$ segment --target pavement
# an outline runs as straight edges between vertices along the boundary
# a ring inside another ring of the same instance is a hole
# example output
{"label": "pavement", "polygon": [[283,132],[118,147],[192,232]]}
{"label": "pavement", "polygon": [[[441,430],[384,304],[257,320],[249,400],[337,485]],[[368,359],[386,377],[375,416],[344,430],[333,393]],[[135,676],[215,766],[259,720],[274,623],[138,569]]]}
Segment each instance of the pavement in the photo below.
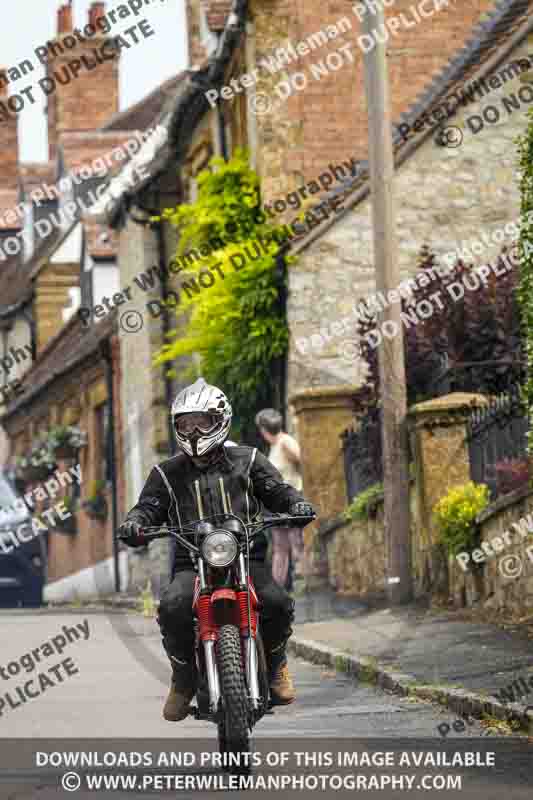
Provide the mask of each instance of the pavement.
{"label": "pavement", "polygon": [[[314,662],[360,677],[403,695],[412,695],[436,701],[459,713],[515,721],[526,731],[533,734],[533,643],[526,630],[517,628],[511,632],[490,624],[466,621],[463,614],[414,606],[373,610],[354,600],[339,598],[329,592],[315,593],[296,598],[296,623],[290,645],[291,652]],[[502,690],[507,690],[504,701],[494,695]],[[516,702],[512,702],[509,692],[514,693]]]}
{"label": "pavement", "polygon": [[[11,701],[4,704],[0,718],[0,737],[21,738],[31,737],[41,741],[59,738],[142,737],[147,739],[205,737],[215,742],[216,730],[213,725],[190,718],[179,724],[165,723],[160,714],[168,690],[170,672],[155,619],[138,613],[79,608],[60,610],[41,609],[0,611],[0,622],[3,638],[0,666],[3,670],[0,694],[10,693]],[[291,669],[298,692],[297,702],[265,717],[257,727],[257,735],[268,737],[304,737],[320,735],[326,737],[393,736],[441,738],[437,728],[444,718],[442,709],[423,702],[404,700],[373,686],[353,680],[349,675],[312,664],[296,656],[291,656]],[[47,642],[52,642],[77,627],[84,634],[61,644],[61,651],[29,661],[26,655]],[[24,701],[15,689],[24,685],[32,679],[29,690],[36,695]],[[70,674],[52,669],[65,659],[70,659]],[[39,686],[37,676],[45,672],[54,685]],[[7,665],[23,660],[18,675],[7,670]],[[475,725],[467,732],[471,736],[482,736],[481,726]]]}
{"label": "pavement", "polygon": [[[188,798],[210,798],[214,792],[189,791],[162,783],[189,776],[194,780],[211,775],[224,779],[223,771],[197,760],[193,766],[159,762],[161,754],[179,759],[192,751],[213,758],[217,755],[216,727],[190,718],[180,723],[166,723],[160,714],[168,687],[169,671],[155,619],[126,609],[73,607],[60,609],[0,610],[2,640],[0,692],[12,698],[3,705],[0,723],[0,797],[10,800],[61,800],[79,786],[77,797],[84,800],[97,796],[128,800],[147,797],[161,780],[161,795]],[[390,770],[382,769],[385,754],[394,761],[394,779],[402,785],[381,791],[382,799],[396,797],[398,788],[408,789],[405,774],[412,775],[416,797],[445,791],[450,798],[497,800],[504,794],[519,800],[530,798],[533,767],[528,741],[518,736],[488,736],[484,726],[473,720],[460,731],[452,729],[455,716],[441,707],[418,697],[395,696],[392,692],[340,670],[326,669],[292,654],[289,663],[298,691],[297,702],[263,718],[254,731],[254,753],[264,755],[256,774],[270,772],[279,779],[285,772],[284,761],[269,761],[269,754],[288,754],[292,760],[287,769],[297,782],[334,772],[324,796],[353,796],[355,779],[359,790],[377,788],[360,782],[386,780]],[[317,594],[298,601],[298,618],[296,642],[301,641],[301,631],[326,638],[325,625],[340,645],[374,642],[384,658],[401,655],[405,647],[414,659],[423,642],[415,635],[414,618],[400,621],[380,612],[375,617],[357,605]],[[107,757],[116,753],[140,757],[153,752],[158,760],[137,762],[126,770],[127,761],[114,768]],[[100,756],[101,764],[71,762],[66,758],[83,754]],[[352,758],[373,757],[369,776]],[[135,791],[119,782],[130,772],[137,781]],[[334,753],[333,769],[324,770],[320,759]],[[439,757],[455,758],[463,752],[462,760],[440,766]],[[280,797],[302,797],[302,790],[280,791]],[[432,759],[428,766],[414,761],[417,753]],[[350,781],[338,792],[339,772]],[[255,791],[239,792],[242,799],[258,797]],[[479,759],[474,767],[465,763],[469,754]],[[482,761],[492,753],[496,767]],[[69,667],[60,671],[57,666],[67,660]],[[89,781],[102,781],[97,791]],[[444,738],[442,724],[448,725],[449,732]],[[412,639],[406,643],[406,624]],[[343,753],[342,770],[336,758]]]}

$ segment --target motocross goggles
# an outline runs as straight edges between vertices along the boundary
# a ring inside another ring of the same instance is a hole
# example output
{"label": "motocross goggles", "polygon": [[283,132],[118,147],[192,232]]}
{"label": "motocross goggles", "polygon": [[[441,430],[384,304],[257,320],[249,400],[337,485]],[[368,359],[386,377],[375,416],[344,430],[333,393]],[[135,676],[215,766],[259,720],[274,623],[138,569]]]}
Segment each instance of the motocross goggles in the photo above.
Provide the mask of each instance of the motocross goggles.
{"label": "motocross goggles", "polygon": [[207,435],[215,431],[220,422],[220,415],[203,412],[193,412],[179,415],[174,418],[174,425],[177,433],[183,436],[191,436],[196,432],[200,434]]}

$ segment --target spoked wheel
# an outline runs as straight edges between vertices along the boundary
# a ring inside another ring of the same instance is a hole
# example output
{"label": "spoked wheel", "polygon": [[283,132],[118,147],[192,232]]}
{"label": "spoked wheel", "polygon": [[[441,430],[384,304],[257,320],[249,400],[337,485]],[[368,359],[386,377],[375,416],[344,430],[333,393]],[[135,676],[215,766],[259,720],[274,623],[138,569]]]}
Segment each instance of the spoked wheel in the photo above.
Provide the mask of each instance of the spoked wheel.
{"label": "spoked wheel", "polygon": [[[250,742],[249,733],[249,714],[246,684],[242,665],[240,632],[236,626],[227,624],[221,627],[219,631],[216,651],[222,697],[222,717],[218,725],[218,731],[219,749],[221,753],[236,754],[249,753]],[[234,774],[246,774],[250,772],[246,757],[241,756],[239,764],[235,758],[236,764],[228,767],[228,771]]]}

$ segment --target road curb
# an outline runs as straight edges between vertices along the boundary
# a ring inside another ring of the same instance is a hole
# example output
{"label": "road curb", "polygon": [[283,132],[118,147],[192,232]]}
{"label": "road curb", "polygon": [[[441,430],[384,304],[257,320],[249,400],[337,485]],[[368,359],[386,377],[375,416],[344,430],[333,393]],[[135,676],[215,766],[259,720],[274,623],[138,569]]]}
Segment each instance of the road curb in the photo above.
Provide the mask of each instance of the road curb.
{"label": "road curb", "polygon": [[0,615],[10,614],[8,615],[17,614],[24,615],[28,613],[41,615],[56,614],[80,614],[91,613],[100,614],[112,612],[115,613],[123,613],[131,611],[136,611],[142,613],[140,608],[141,602],[141,598],[131,597],[125,597],[114,601],[93,599],[76,603],[68,602],[51,602],[41,606],[35,607],[11,608],[0,609]]}
{"label": "road curb", "polygon": [[500,720],[517,721],[529,734],[533,734],[533,711],[526,711],[526,706],[519,703],[502,704],[496,697],[486,697],[464,689],[455,689],[445,686],[423,685],[413,675],[390,671],[381,666],[373,659],[344,652],[323,643],[292,636],[287,647],[290,653],[312,663],[324,666],[376,685],[401,696],[413,696],[439,703],[463,717],[470,716],[480,719],[487,715]]}

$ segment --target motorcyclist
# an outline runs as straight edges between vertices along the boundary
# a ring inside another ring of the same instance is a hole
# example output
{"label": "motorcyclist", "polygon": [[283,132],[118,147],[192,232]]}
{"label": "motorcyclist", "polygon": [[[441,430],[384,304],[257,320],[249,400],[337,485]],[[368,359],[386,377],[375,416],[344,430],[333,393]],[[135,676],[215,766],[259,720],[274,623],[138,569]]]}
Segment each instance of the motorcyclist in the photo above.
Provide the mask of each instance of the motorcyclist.
{"label": "motorcyclist", "polygon": [[[310,517],[315,512],[301,494],[283,480],[280,474],[256,448],[241,445],[224,447],[232,421],[232,407],[223,392],[201,379],[178,393],[171,410],[174,431],[181,452],[153,468],[137,502],[117,532],[120,540],[133,547],[143,545],[142,527],[165,524],[180,525],[216,514],[233,513],[248,522],[253,521],[264,507],[273,512],[283,512]],[[164,646],[172,667],[171,687],[163,711],[164,720],[179,721],[187,717],[189,704],[195,694],[194,677],[193,586],[195,577],[190,551],[176,542],[173,579],[161,594],[158,616]],[[270,566],[264,563],[267,546],[266,538],[258,535],[250,552],[250,573],[262,605],[262,632],[270,675],[270,685],[273,702],[287,705],[295,700],[295,690],[287,667],[286,644],[292,632],[294,604],[284,589],[273,581]]]}

